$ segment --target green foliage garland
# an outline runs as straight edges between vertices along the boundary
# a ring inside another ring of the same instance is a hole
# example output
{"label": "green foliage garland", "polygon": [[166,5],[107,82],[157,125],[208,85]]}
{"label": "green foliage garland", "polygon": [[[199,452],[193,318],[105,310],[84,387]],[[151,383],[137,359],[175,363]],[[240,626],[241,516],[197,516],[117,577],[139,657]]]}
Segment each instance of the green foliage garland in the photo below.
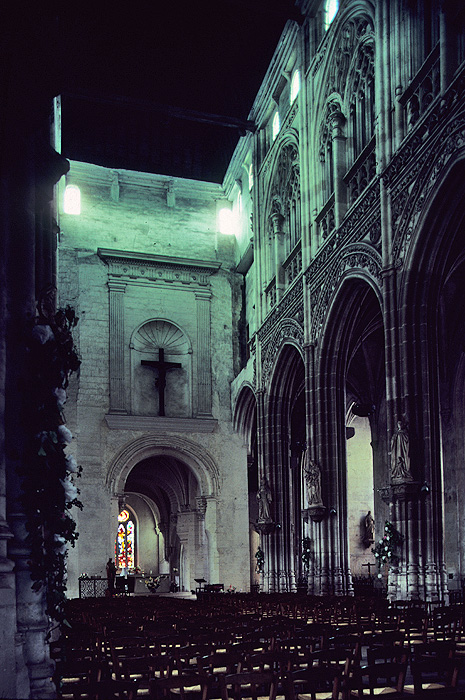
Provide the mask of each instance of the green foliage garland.
{"label": "green foliage garland", "polygon": [[72,456],[67,456],[65,450],[73,436],[64,424],[63,408],[70,374],[79,368],[80,362],[74,346],[72,331],[78,321],[72,308],[68,306],[54,313],[42,314],[35,319],[27,340],[29,364],[27,376],[27,402],[25,421],[28,433],[26,437],[27,451],[20,472],[22,479],[22,490],[21,503],[26,516],[27,542],[31,551],[28,563],[33,581],[32,589],[37,591],[45,587],[46,595],[46,613],[58,622],[63,622],[66,585],[66,561],[68,544],[74,545],[77,538],[76,524],[69,511],[74,506],[83,509],[78,497],[79,492],[72,480],[72,475],[80,476],[81,470]]}
{"label": "green foliage garland", "polygon": [[308,537],[304,537],[302,540],[302,559],[304,566],[305,574],[308,574],[309,567],[311,555],[311,539]]}
{"label": "green foliage garland", "polygon": [[402,543],[404,538],[398,530],[393,525],[390,521],[385,521],[384,534],[382,539],[379,539],[375,547],[371,550],[375,557],[378,568],[387,563],[390,564],[397,564],[399,560],[396,550]]}
{"label": "green foliage garland", "polygon": [[259,546],[256,553],[255,554],[256,561],[256,565],[255,569],[257,573],[262,574],[264,571],[264,559],[265,561],[264,553],[260,546]]}

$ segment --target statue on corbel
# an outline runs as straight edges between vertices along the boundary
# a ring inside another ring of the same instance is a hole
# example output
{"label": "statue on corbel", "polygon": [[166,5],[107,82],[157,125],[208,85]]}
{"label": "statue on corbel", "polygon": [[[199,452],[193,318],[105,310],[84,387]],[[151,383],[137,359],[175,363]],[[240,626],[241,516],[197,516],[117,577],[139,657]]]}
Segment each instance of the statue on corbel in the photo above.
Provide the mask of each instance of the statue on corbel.
{"label": "statue on corbel", "polygon": [[255,527],[257,531],[263,534],[267,534],[274,529],[274,523],[271,516],[271,512],[272,494],[271,489],[267,480],[263,475],[260,479],[259,488],[257,492],[258,512],[258,518]]}
{"label": "statue on corbel", "polygon": [[309,516],[311,520],[318,522],[322,520],[326,512],[326,508],[323,503],[322,499],[321,482],[321,471],[319,465],[314,459],[310,458],[308,446],[303,452],[301,466],[306,488],[307,507],[304,514]]}
{"label": "statue on corbel", "polygon": [[413,477],[411,472],[410,459],[409,436],[407,422],[400,418],[397,422],[397,427],[392,436],[391,441],[390,466],[390,474],[392,483],[404,483],[413,481]]}

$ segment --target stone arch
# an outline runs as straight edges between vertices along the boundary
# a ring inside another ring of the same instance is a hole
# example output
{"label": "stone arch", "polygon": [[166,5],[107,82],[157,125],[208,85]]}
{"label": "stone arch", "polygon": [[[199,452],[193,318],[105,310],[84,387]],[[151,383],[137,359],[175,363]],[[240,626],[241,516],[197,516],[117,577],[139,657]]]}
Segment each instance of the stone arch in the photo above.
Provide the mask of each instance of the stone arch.
{"label": "stone arch", "polygon": [[334,304],[340,289],[346,279],[353,278],[363,279],[372,287],[382,305],[381,280],[382,261],[380,254],[368,243],[355,243],[345,247],[336,260],[324,280],[319,290],[313,290],[311,297],[312,317],[311,338],[314,343],[324,333],[330,316],[328,311]]}
{"label": "stone arch", "polygon": [[219,490],[219,472],[217,464],[205,448],[186,438],[172,435],[168,438],[162,435],[147,434],[129,443],[121,449],[119,453],[112,461],[107,471],[106,484],[111,493],[115,496],[122,492],[125,481],[129,473],[135,465],[146,458],[161,455],[167,455],[177,458],[191,468],[199,483],[202,495],[206,497],[217,497]]}
{"label": "stone arch", "polygon": [[254,389],[250,383],[244,382],[241,386],[234,402],[233,411],[233,426],[235,431],[242,435],[250,451],[252,437],[251,437],[254,421],[256,422],[256,418],[254,415],[256,412],[256,398]]}
{"label": "stone arch", "polygon": [[[363,553],[358,551],[359,543],[349,536],[354,529],[353,522],[360,522],[361,514],[356,511],[365,501],[366,512],[373,509],[378,521],[387,518],[387,509],[380,496],[380,489],[385,486],[388,477],[386,463],[387,444],[386,415],[385,353],[384,325],[380,289],[366,270],[355,267],[344,271],[337,279],[316,346],[314,373],[317,414],[315,418],[316,424],[315,457],[321,468],[323,501],[331,515],[321,523],[321,531],[315,532],[313,536],[322,538],[322,555],[320,589],[314,592],[344,594],[352,592],[351,559]],[[366,467],[372,470],[373,478],[368,490],[364,490],[361,499],[349,491],[347,415],[354,404],[360,407],[359,415],[368,418],[364,427],[360,422],[358,427],[365,435],[367,462]],[[325,552],[335,552],[331,560]],[[369,498],[374,500],[374,508],[370,506]]]}
{"label": "stone arch", "polygon": [[284,318],[281,322],[270,338],[268,342],[264,343],[262,365],[262,384],[265,388],[268,385],[270,376],[276,363],[281,348],[285,343],[293,345],[301,351],[304,341],[304,334],[302,326],[294,319],[290,318]]}
{"label": "stone arch", "polygon": [[463,494],[465,490],[462,465],[465,458],[464,428],[463,397],[465,390],[464,362],[465,332],[465,245],[463,239],[465,220],[465,191],[463,184],[465,173],[465,152],[463,147],[455,159],[446,150],[447,158],[439,164],[434,182],[428,181],[428,196],[417,196],[416,200],[422,208],[411,215],[412,237],[405,249],[405,264],[400,274],[399,295],[399,345],[403,351],[399,359],[403,371],[399,373],[399,391],[395,412],[408,418],[412,471],[418,482],[428,484],[428,497],[420,501],[421,556],[425,564],[420,567],[422,594],[429,598],[444,594],[445,585],[445,565],[459,580],[465,573],[460,563],[465,555],[463,540],[465,526]]}
{"label": "stone arch", "polygon": [[285,336],[277,348],[267,385],[264,419],[265,442],[263,471],[273,494],[272,510],[277,529],[270,537],[266,551],[267,563],[265,567],[268,577],[268,591],[295,591],[300,572],[300,543],[303,535],[301,515],[302,499],[301,477],[299,468],[306,430],[305,391],[305,370],[301,347],[295,338]]}

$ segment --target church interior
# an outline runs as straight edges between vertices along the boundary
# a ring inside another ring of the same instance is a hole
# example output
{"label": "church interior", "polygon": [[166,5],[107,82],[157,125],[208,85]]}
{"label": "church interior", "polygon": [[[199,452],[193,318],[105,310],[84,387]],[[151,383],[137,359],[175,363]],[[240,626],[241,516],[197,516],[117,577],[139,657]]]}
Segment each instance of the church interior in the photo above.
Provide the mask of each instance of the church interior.
{"label": "church interior", "polygon": [[[465,231],[465,9],[452,0],[296,0],[249,3],[205,0],[201,11],[184,2],[158,20],[164,27],[164,42],[153,42],[153,27],[102,13],[91,24],[61,10],[2,10],[3,109],[1,114],[0,301],[0,698],[61,698],[53,646],[65,621],[105,630],[105,620],[123,619],[134,630],[177,629],[177,643],[201,628],[212,644],[218,625],[245,644],[245,621],[260,613],[260,640],[285,652],[285,639],[303,630],[322,645],[331,624],[383,620],[373,632],[402,632],[416,674],[411,640],[461,642],[465,633],[463,609],[465,577]],[[335,697],[363,697],[340,676]],[[287,675],[278,693],[295,700],[294,688]],[[143,42],[155,43],[148,67]],[[155,641],[151,655],[169,653]],[[146,691],[157,700],[159,689],[149,683]],[[156,618],[152,601],[164,602]],[[451,681],[450,697],[462,697]],[[388,628],[396,610],[397,629]],[[407,656],[395,662],[406,670]]]}

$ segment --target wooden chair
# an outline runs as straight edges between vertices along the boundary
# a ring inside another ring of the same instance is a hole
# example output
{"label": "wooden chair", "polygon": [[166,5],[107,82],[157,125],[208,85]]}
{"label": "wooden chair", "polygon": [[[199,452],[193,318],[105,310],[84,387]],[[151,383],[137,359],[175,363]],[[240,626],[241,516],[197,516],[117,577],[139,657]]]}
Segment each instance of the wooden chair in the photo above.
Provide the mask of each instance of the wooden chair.
{"label": "wooden chair", "polygon": [[392,699],[406,697],[403,693],[408,662],[408,657],[406,652],[401,657],[400,661],[393,661],[375,663],[360,667],[355,673],[346,692],[346,697],[355,698],[364,698],[370,696],[386,694]]}
{"label": "wooden chair", "polygon": [[131,681],[113,680],[108,679],[86,685],[80,685],[73,693],[73,700],[136,700],[138,688],[138,680]]}
{"label": "wooden chair", "polygon": [[276,674],[272,672],[259,672],[251,671],[225,675],[220,677],[221,691],[221,696],[222,700],[243,700],[246,698],[249,700],[276,700],[277,687],[278,679]]}
{"label": "wooden chair", "polygon": [[447,693],[454,693],[457,689],[458,678],[461,665],[461,659],[455,656],[455,642],[448,640],[444,642],[431,642],[414,647],[410,664],[413,680],[413,686],[409,685],[405,687],[405,692],[420,696],[428,696],[435,697]]}
{"label": "wooden chair", "polygon": [[149,692],[150,700],[208,700],[209,694],[209,679],[207,675],[191,673],[192,674],[181,674],[164,678],[151,678],[149,686]]}
{"label": "wooden chair", "polygon": [[314,666],[307,669],[302,669],[288,673],[285,677],[283,683],[285,700],[339,700],[341,684],[341,671],[337,666],[321,667]]}

